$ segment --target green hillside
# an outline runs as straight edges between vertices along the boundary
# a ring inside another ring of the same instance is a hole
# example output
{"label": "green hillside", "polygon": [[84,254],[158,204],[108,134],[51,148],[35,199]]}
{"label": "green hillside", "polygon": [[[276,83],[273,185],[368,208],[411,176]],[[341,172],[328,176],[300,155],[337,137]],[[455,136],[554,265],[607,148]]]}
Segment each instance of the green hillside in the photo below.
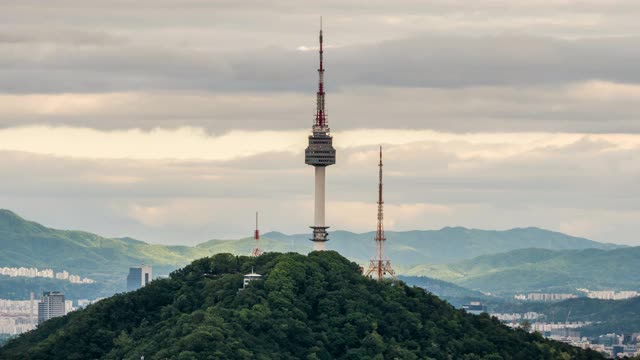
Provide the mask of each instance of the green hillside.
{"label": "green hillside", "polygon": [[168,273],[177,267],[185,265],[195,258],[208,255],[206,249],[182,246],[170,246],[154,245],[128,238],[106,238],[86,232],[57,230],[48,228],[34,222],[25,220],[8,210],[0,210],[0,266],[13,267],[27,267],[52,268],[56,271],[66,270],[72,273],[98,280],[106,280],[126,274],[129,267],[144,262],[153,265],[155,274]]}
{"label": "green hillside", "polygon": [[[138,359],[143,355],[148,359],[461,359],[604,359],[599,354],[543,339],[540,335],[511,330],[488,316],[474,316],[460,311],[421,289],[387,282],[378,283],[359,274],[358,266],[335,252],[313,252],[309,256],[272,253],[256,258],[220,254],[195,261],[189,266],[172,274],[170,279],[158,280],[135,292],[117,295],[64,317],[50,320],[37,329],[11,341],[0,349],[0,358],[27,360],[50,359]],[[264,276],[263,280],[251,283],[247,289],[240,291],[243,275],[253,268]]]}
{"label": "green hillside", "polygon": [[[248,254],[254,245],[253,238],[234,240],[211,240],[196,246],[170,246],[151,244],[129,238],[107,238],[86,232],[51,229],[34,222],[28,221],[8,210],[0,210],[0,266],[52,268],[56,271],[66,270],[78,275],[95,279],[113,292],[123,291],[127,269],[142,262],[152,265],[154,275],[167,274],[197,258],[217,253]],[[428,263],[432,264],[471,258],[477,255],[531,246],[549,246],[555,249],[576,248],[614,248],[618,245],[599,243],[554,232],[533,228],[498,231],[475,230],[460,228],[445,228],[437,231],[388,232],[387,252],[398,272],[413,275],[426,275],[438,278],[449,278],[438,274],[432,274],[432,270],[420,272],[412,265]],[[332,232],[328,247],[359,263],[365,263],[373,251],[373,233],[358,234],[345,231]],[[312,248],[307,235],[287,235],[272,231],[261,238],[261,246],[265,251],[306,253]],[[7,293],[1,291],[0,296],[8,297]]]}
{"label": "green hillside", "polygon": [[523,292],[575,292],[576,288],[588,288],[594,290],[640,290],[640,273],[631,271],[640,260],[640,247],[630,247],[610,250],[600,250],[596,249],[555,251],[542,249],[522,249],[500,254],[486,255],[452,264],[442,265],[422,265],[413,268],[406,272],[411,275],[426,275],[455,283],[464,287],[497,294],[508,295]]}

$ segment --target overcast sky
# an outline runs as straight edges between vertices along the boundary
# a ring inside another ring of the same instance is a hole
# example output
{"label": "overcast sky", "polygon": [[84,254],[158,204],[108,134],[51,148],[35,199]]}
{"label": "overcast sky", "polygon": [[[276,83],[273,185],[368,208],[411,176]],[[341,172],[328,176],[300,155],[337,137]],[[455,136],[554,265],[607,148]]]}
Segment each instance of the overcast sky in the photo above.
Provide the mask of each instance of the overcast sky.
{"label": "overcast sky", "polygon": [[313,169],[305,165],[303,153],[314,114],[319,16],[323,15],[328,116],[337,150],[337,164],[327,170],[327,221],[331,228],[362,232],[376,229],[376,146],[383,145],[385,153],[386,227],[393,230],[438,229],[447,225],[491,229],[536,226],[607,242],[640,245],[640,12],[638,0],[432,0],[217,1],[205,0],[167,1],[22,0],[0,4],[0,206],[51,227],[86,230],[108,236],[129,236],[154,243],[193,244],[214,238],[238,238],[252,235],[254,210],[261,211],[262,229],[302,234],[312,222]]}

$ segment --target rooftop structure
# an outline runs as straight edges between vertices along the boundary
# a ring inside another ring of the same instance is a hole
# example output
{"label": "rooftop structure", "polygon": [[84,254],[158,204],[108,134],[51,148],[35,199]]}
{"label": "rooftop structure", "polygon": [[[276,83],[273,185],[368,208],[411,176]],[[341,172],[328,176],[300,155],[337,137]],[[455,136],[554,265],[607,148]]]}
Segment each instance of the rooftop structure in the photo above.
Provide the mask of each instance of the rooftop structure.
{"label": "rooftop structure", "polygon": [[392,268],[390,260],[385,258],[383,252],[383,246],[386,239],[384,232],[383,215],[383,194],[382,171],[383,164],[382,161],[382,149],[380,146],[379,159],[379,173],[378,196],[378,200],[377,229],[375,239],[377,252],[375,259],[370,260],[369,266],[365,274],[368,277],[375,277],[379,282],[383,279],[385,275],[390,275],[395,281],[396,279],[395,270]]}
{"label": "rooftop structure", "polygon": [[473,301],[468,304],[463,305],[462,308],[463,309],[469,313],[473,314],[478,315],[482,313],[487,312],[487,306],[482,304],[481,302],[480,302]]}
{"label": "rooftop structure", "polygon": [[243,282],[243,287],[239,290],[242,290],[246,288],[250,282],[258,280],[262,280],[262,275],[255,273],[253,267],[251,273],[244,275]]}
{"label": "rooftop structure", "polygon": [[332,138],[328,124],[325,106],[324,75],[323,54],[323,44],[322,21],[321,22],[319,37],[319,67],[318,71],[319,77],[315,118],[312,128],[312,133],[308,138],[308,146],[305,151],[305,164],[314,166],[315,170],[315,200],[314,215],[313,236],[311,240],[314,242],[314,250],[325,250],[325,241],[328,241],[328,235],[327,231],[328,227],[325,223],[325,167],[335,164],[336,156],[336,152],[332,145]]}

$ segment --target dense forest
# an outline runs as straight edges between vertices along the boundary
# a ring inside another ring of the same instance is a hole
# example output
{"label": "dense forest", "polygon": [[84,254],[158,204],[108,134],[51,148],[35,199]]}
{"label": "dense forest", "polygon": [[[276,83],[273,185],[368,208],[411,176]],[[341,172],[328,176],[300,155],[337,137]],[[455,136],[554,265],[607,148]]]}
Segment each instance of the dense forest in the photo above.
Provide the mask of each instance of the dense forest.
{"label": "dense forest", "polygon": [[[0,349],[0,359],[139,359],[143,354],[146,359],[457,359],[603,359],[599,354],[543,339],[540,335],[511,330],[490,317],[467,314],[419,288],[402,283],[376,282],[360,275],[358,265],[331,251],[307,255],[270,253],[256,258],[220,254],[198,260],[171,275],[169,279],[157,280],[137,291],[114,296],[61,318],[50,320],[34,331],[21,335]],[[243,275],[252,269],[264,275],[264,280],[253,282],[241,292]]]}

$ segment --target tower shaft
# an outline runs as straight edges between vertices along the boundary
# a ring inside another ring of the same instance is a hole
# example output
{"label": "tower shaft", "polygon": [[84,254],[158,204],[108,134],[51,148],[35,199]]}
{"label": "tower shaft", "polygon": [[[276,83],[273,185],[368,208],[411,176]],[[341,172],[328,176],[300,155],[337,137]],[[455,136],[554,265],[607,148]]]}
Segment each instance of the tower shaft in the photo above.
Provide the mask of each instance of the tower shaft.
{"label": "tower shaft", "polygon": [[393,269],[389,260],[384,257],[383,249],[386,238],[384,232],[383,191],[383,178],[382,171],[383,167],[382,158],[382,149],[380,146],[379,159],[379,174],[377,210],[377,223],[375,240],[376,244],[376,258],[371,260],[365,276],[370,277],[375,276],[378,281],[381,281],[388,273],[395,281],[396,279],[395,270]]}
{"label": "tower shaft", "polygon": [[326,167],[315,167],[315,192],[314,223],[315,226],[322,227],[325,225],[325,172]]}

